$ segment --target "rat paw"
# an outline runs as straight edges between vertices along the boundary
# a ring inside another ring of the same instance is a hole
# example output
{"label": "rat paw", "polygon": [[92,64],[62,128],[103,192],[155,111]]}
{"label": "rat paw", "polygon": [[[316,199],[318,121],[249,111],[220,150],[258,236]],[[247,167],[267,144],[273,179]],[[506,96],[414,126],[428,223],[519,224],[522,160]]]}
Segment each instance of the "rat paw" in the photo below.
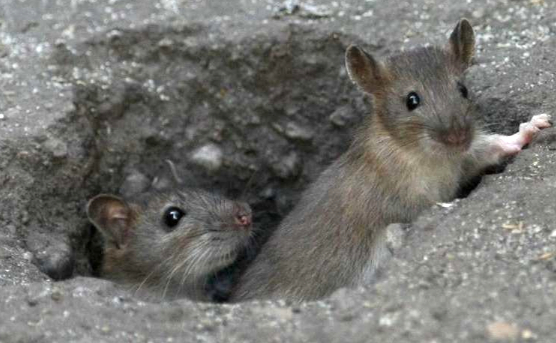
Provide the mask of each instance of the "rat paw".
{"label": "rat paw", "polygon": [[522,123],[519,128],[519,132],[510,137],[515,137],[515,143],[522,147],[530,143],[536,135],[541,130],[552,126],[551,120],[551,116],[547,114],[540,114],[532,117],[531,121],[524,123]]}
{"label": "rat paw", "polygon": [[518,154],[524,146],[528,145],[541,130],[552,126],[551,116],[547,114],[540,114],[532,117],[530,121],[520,124],[518,132],[510,136],[494,135],[491,145],[501,159],[506,156],[512,156]]}
{"label": "rat paw", "polygon": [[553,125],[551,115],[545,113],[545,114],[534,115],[530,121],[530,124],[540,129],[542,129],[550,127]]}

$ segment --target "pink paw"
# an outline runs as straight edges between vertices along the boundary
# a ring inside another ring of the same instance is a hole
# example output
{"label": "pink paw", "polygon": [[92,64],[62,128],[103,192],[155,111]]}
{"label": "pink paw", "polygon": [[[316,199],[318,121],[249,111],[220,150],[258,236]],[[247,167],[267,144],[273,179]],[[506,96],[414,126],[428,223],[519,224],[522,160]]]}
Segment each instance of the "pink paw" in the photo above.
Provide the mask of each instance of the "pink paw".
{"label": "pink paw", "polygon": [[536,135],[541,129],[547,128],[551,126],[550,115],[546,114],[540,114],[532,117],[532,118],[529,122],[521,124],[518,133],[513,136],[518,135],[518,140],[522,143],[522,147],[525,145],[529,144]]}
{"label": "pink paw", "polygon": [[528,122],[520,124],[519,130],[520,131],[510,136],[499,136],[499,147],[503,152],[504,155],[514,155],[520,152],[523,147],[531,142],[536,135],[541,130],[552,126],[551,120],[551,116],[547,114],[540,114],[532,117],[532,119]]}

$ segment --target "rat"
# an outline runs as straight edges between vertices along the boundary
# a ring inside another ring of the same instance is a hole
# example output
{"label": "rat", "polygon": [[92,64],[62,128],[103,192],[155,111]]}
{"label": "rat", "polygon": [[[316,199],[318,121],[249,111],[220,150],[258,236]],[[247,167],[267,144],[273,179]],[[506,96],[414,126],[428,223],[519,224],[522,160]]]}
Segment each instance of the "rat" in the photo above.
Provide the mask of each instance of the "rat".
{"label": "rat", "polygon": [[252,234],[252,212],[249,204],[239,201],[232,201],[218,194],[198,189],[182,187],[164,191],[150,191],[140,195],[131,200],[125,200],[112,194],[100,194],[89,201],[86,210],[89,219],[104,237],[104,255],[100,272],[101,276],[116,282],[133,287],[148,297],[159,294],[166,299],[187,297],[194,300],[207,301],[212,300],[206,289],[208,281],[220,270],[231,265],[242,250],[248,244]]}
{"label": "rat", "polygon": [[352,82],[365,93],[371,96],[373,113],[364,119],[348,150],[329,166],[302,195],[300,201],[281,223],[243,274],[234,289],[231,298],[233,302],[263,298],[284,298],[294,301],[304,301],[322,298],[342,287],[354,287],[371,282],[380,264],[389,253],[385,244],[386,228],[390,223],[410,223],[423,211],[437,203],[454,200],[461,185],[475,177],[488,167],[499,164],[516,154],[531,141],[538,131],[552,125],[548,114],[535,115],[529,122],[520,125],[519,132],[509,136],[487,133],[481,129],[474,118],[468,90],[463,81],[463,74],[471,64],[475,49],[475,37],[472,25],[464,18],[457,23],[445,47],[431,46],[418,48],[392,56],[382,62],[356,45],[347,48],[345,56],[346,69]]}

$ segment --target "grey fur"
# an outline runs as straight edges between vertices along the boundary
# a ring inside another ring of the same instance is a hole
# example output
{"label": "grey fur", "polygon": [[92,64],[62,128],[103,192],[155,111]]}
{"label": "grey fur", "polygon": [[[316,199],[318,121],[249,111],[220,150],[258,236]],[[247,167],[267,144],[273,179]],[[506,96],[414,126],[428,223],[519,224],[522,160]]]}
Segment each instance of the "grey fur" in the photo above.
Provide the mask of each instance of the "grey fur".
{"label": "grey fur", "polygon": [[[470,50],[474,49],[474,36],[470,25],[464,20],[457,25],[451,39],[457,44],[449,44],[447,49],[432,47],[416,49],[390,58],[383,64],[356,47],[350,47],[346,54],[346,64],[351,78],[360,88],[373,96],[374,115],[366,119],[348,151],[323,172],[304,194],[295,209],[286,217],[240,280],[232,295],[233,301],[261,298],[287,298],[298,301],[315,299],[328,295],[340,287],[357,285],[368,280],[370,275],[380,264],[387,250],[384,243],[384,229],[389,223],[410,222],[425,209],[436,203],[453,199],[462,181],[477,174],[487,165],[499,163],[502,155],[495,155],[489,145],[487,136],[475,127],[470,104],[458,89],[458,82],[469,63]],[[403,97],[413,90],[421,95],[422,105],[417,109],[409,113]],[[465,148],[449,146],[441,143],[454,132],[463,136]],[[370,80],[380,80],[380,84],[369,85]]]}
{"label": "grey fur", "polygon": [[[248,241],[251,233],[250,227],[238,227],[236,220],[237,215],[251,215],[251,209],[247,204],[229,200],[221,196],[201,190],[183,189],[173,191],[148,193],[128,203],[114,196],[104,195],[97,196],[90,201],[87,210],[90,219],[105,237],[105,253],[102,269],[102,276],[130,287],[143,296],[168,299],[184,297],[200,300],[209,300],[205,292],[205,287],[208,280],[215,272],[231,264]],[[123,225],[110,226],[109,211],[95,211],[106,203],[128,209],[128,237],[117,242],[113,238],[114,232],[122,229]],[[178,207],[186,213],[175,228],[168,229],[163,222],[164,210],[170,207]]]}

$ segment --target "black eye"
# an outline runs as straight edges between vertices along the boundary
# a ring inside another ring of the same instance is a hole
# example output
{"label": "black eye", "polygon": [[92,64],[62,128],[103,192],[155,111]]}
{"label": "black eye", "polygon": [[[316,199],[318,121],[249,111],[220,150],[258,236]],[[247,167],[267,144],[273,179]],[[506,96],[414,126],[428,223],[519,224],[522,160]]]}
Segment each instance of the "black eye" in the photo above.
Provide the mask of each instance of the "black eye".
{"label": "black eye", "polygon": [[163,217],[164,222],[167,227],[172,228],[176,226],[179,222],[181,218],[185,215],[185,212],[179,208],[175,207],[170,207],[164,212]]}
{"label": "black eye", "polygon": [[468,90],[465,85],[464,85],[460,82],[458,82],[457,85],[458,89],[463,97],[466,99],[468,98]]}
{"label": "black eye", "polygon": [[419,95],[415,92],[410,92],[407,96],[406,101],[406,105],[409,111],[411,111],[415,109],[419,106],[420,103],[420,99]]}

